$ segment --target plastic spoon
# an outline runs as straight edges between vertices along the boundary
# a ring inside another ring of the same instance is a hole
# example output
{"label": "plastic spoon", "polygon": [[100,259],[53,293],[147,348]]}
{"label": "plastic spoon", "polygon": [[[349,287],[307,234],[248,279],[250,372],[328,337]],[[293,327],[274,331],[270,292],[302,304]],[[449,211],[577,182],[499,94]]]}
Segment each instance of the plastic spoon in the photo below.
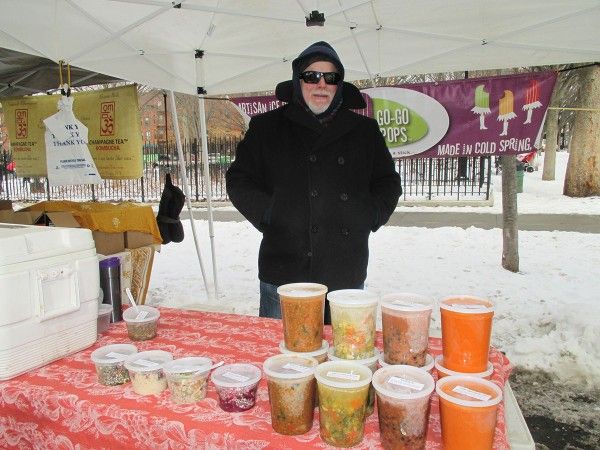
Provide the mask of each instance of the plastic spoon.
{"label": "plastic spoon", "polygon": [[136,312],[136,314],[140,314],[140,310],[137,305],[133,297],[129,288],[126,288],[126,293],[129,301],[134,308]]}
{"label": "plastic spoon", "polygon": [[196,375],[204,373],[216,368],[219,367],[224,364],[224,361],[219,361],[221,362],[216,363],[207,368],[203,368],[200,370],[194,373],[194,375]]}

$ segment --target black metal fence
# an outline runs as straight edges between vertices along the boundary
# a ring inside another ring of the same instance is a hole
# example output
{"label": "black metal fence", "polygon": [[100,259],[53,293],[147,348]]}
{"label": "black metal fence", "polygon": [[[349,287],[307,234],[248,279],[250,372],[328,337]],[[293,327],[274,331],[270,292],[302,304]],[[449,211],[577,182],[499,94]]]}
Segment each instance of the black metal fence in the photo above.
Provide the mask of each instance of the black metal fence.
{"label": "black metal fence", "polygon": [[[170,173],[174,184],[183,188],[183,182],[179,169],[182,163],[178,158],[175,143],[169,145],[146,143],[143,147],[143,174],[141,178],[132,180],[104,180],[100,185],[90,185],[50,187],[45,177],[23,178],[16,175],[10,153],[3,152],[0,167],[0,198],[16,201],[65,200],[84,201],[94,200],[103,201],[121,201],[154,202],[160,200],[166,173]],[[486,200],[490,199],[491,166],[490,157],[472,157],[468,158],[417,158],[396,160],[396,167],[401,176],[403,187],[403,200],[407,202],[416,201]],[[208,164],[213,199],[217,201],[228,201],[224,174],[234,158],[238,140],[231,138],[215,138],[208,141],[208,162],[204,160],[199,144],[196,140],[183,142],[182,147],[191,201],[202,201],[206,199],[206,187],[203,175],[204,164]]]}

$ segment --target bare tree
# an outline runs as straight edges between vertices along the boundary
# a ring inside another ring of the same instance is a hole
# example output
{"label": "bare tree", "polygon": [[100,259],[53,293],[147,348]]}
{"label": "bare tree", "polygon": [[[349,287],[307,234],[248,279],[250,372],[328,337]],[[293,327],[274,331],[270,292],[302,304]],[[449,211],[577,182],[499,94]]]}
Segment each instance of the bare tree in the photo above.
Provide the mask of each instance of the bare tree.
{"label": "bare tree", "polygon": [[516,182],[516,156],[512,155],[501,156],[502,174],[502,200],[503,222],[503,238],[502,267],[513,272],[518,272],[519,268],[518,235],[518,222]]}

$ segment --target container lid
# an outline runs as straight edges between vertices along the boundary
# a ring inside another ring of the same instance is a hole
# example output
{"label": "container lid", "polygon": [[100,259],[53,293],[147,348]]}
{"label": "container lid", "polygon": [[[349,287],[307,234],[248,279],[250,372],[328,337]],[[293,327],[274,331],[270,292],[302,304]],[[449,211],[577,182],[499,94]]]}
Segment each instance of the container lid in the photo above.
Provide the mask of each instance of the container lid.
{"label": "container lid", "polygon": [[134,372],[149,372],[158,370],[162,370],[163,365],[168,362],[173,360],[173,355],[169,352],[158,350],[150,350],[137,353],[130,356],[125,362],[125,368]]}
{"label": "container lid", "polygon": [[378,303],[378,295],[369,291],[357,289],[347,289],[343,290],[339,290],[330,292],[326,295],[330,303],[346,307],[365,307],[375,305]]}
{"label": "container lid", "polygon": [[374,348],[374,356],[367,358],[363,359],[359,359],[349,360],[337,357],[334,355],[335,349],[332,347],[328,349],[327,353],[329,361],[351,361],[369,367],[373,371],[375,371],[377,362],[380,357],[381,357],[381,353],[379,349]]}
{"label": "container lid", "polygon": [[433,310],[434,300],[428,297],[417,294],[409,293],[391,293],[383,296],[381,300],[381,307],[406,312],[417,312]]}
{"label": "container lid", "polygon": [[345,389],[353,389],[362,387],[368,385],[371,381],[372,377],[372,373],[369,368],[354,361],[347,361],[340,360],[336,361],[330,361],[322,363],[315,368],[315,376],[318,382],[325,385]]}
{"label": "container lid", "polygon": [[107,364],[122,362],[132,355],[137,353],[138,351],[136,346],[131,344],[111,344],[99,348],[93,351],[91,355],[91,358],[94,363]]}
{"label": "container lid", "polygon": [[255,384],[261,379],[262,373],[260,369],[253,364],[245,363],[236,363],[232,364],[226,364],[214,370],[211,376],[211,381],[216,385],[220,387],[229,387],[236,388],[248,386]]}
{"label": "container lid", "polygon": [[435,369],[449,376],[456,375],[465,375],[472,376],[480,378],[486,378],[490,377],[493,373],[494,369],[493,365],[489,360],[486,370],[482,372],[473,373],[461,372],[454,371],[447,368],[443,365],[443,355],[438,355],[435,359]]}
{"label": "container lid", "polygon": [[478,314],[492,312],[494,311],[494,304],[489,300],[473,296],[465,295],[457,295],[443,298],[440,302],[440,308],[450,311],[467,314]]}
{"label": "container lid", "polygon": [[103,259],[99,263],[99,267],[102,268],[111,268],[120,266],[120,259],[117,257],[111,257]]}
{"label": "container lid", "polygon": [[[419,368],[429,372],[433,369],[434,365],[434,359],[432,355],[427,353],[426,357],[425,364]],[[385,362],[384,358],[384,354],[382,353],[378,361],[380,367],[394,366],[394,364],[390,364]]]}
{"label": "container lid", "polygon": [[187,374],[199,372],[202,374],[210,371],[213,362],[209,357],[193,356],[191,357],[184,357],[170,361],[164,364],[163,371],[167,374]]}
{"label": "container lid", "polygon": [[429,396],[433,391],[435,384],[433,377],[427,371],[413,366],[403,365],[391,365],[378,369],[373,375],[373,387],[380,393],[389,397],[401,399],[415,399]]}
{"label": "container lid", "polygon": [[111,313],[113,309],[112,305],[102,303],[98,305],[98,316],[103,316]]}
{"label": "container lid", "polygon": [[437,381],[436,388],[437,394],[442,398],[453,403],[469,407],[483,407],[492,406],[499,403],[502,399],[502,389],[494,383],[484,379],[471,376],[454,375],[441,378]]}
{"label": "container lid", "polygon": [[285,295],[286,297],[290,297],[307,298],[325,294],[328,288],[324,285],[315,283],[292,283],[279,286],[276,292],[280,295]]}
{"label": "container lid", "polygon": [[313,351],[307,352],[296,352],[289,350],[285,347],[285,342],[283,339],[279,344],[279,349],[281,353],[286,354],[290,354],[303,356],[310,357],[317,357],[326,354],[329,348],[329,342],[323,339],[321,348]]}
{"label": "container lid", "polygon": [[268,377],[284,379],[299,379],[314,376],[314,368],[318,365],[318,361],[314,357],[310,357],[288,354],[279,354],[266,359],[263,364],[263,371]]}
{"label": "container lid", "polygon": [[137,305],[138,313],[134,307],[127,308],[123,313],[123,318],[126,322],[137,323],[151,322],[156,320],[160,317],[160,313],[158,309],[151,306],[145,305]]}

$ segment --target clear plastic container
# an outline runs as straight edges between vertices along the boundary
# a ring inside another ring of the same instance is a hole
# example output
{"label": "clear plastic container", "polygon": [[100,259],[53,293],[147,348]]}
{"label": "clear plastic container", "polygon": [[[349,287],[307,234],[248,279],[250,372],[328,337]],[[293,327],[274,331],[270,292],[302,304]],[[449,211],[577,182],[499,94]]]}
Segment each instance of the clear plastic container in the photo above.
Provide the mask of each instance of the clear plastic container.
{"label": "clear plastic container", "polygon": [[329,361],[319,365],[315,370],[315,374],[319,396],[320,435],[324,442],[337,447],[348,447],[353,446],[361,442],[363,438],[369,388],[372,377],[372,373],[369,368],[353,361]]}
{"label": "clear plastic container", "polygon": [[211,379],[216,389],[219,399],[219,405],[224,411],[233,412],[238,412],[247,410],[251,408],[255,405],[257,388],[262,375],[261,369],[251,364],[245,363],[236,363],[223,365],[212,372]]}
{"label": "clear plastic container", "polygon": [[113,309],[112,305],[105,304],[101,304],[98,306],[97,329],[97,334],[101,334],[107,331],[109,327],[111,315]]}
{"label": "clear plastic container", "polygon": [[[424,365],[420,367],[422,369],[426,371],[431,374],[433,370],[434,366],[435,363],[434,358],[431,354],[427,354],[426,356],[425,363]],[[378,361],[379,365],[379,367],[386,367],[392,365],[385,362],[382,354],[379,359]]]}
{"label": "clear plastic container", "polygon": [[488,365],[486,370],[482,372],[470,373],[464,373],[453,371],[445,367],[443,363],[443,355],[438,355],[435,359],[435,367],[438,375],[438,379],[442,378],[446,376],[452,376],[461,375],[472,376],[489,380],[493,374],[494,368],[492,363],[488,361]]}
{"label": "clear plastic container", "polygon": [[430,408],[430,398],[435,386],[433,378],[429,373],[422,369],[407,365],[390,365],[375,371],[372,382],[377,394],[378,415],[380,430],[381,445],[386,449],[396,448],[411,450],[421,450],[425,448]]}
{"label": "clear plastic container", "polygon": [[424,365],[427,354],[429,333],[430,319],[434,303],[433,299],[421,295],[409,293],[392,293],[382,297],[381,302],[383,342],[384,346],[384,361],[389,364],[405,364],[420,367]]}
{"label": "clear plastic container", "polygon": [[128,308],[123,314],[123,318],[126,323],[129,338],[134,341],[142,341],[152,339],[157,335],[158,322],[160,315],[159,309],[146,305],[137,306],[138,310],[132,307]]}
{"label": "clear plastic container", "polygon": [[314,368],[319,364],[315,358],[288,354],[280,354],[268,358],[263,365],[263,370],[267,378],[269,398],[271,407],[271,419],[273,429],[278,433],[286,435],[298,435],[306,433],[312,428],[315,399],[316,383],[314,375]]}
{"label": "clear plastic container", "polygon": [[197,356],[180,358],[166,363],[163,368],[171,395],[172,401],[179,404],[188,403],[193,403],[204,399],[206,395],[209,375],[211,367],[213,362],[210,358]]}
{"label": "clear plastic container", "polygon": [[374,347],[376,332],[376,313],[378,301],[378,295],[365,290],[348,289],[329,292],[327,296],[330,304],[333,339],[334,355],[339,358],[348,360],[368,358],[374,356]]}
{"label": "clear plastic container", "polygon": [[168,362],[173,360],[172,354],[168,352],[159,350],[150,350],[138,353],[131,356],[126,360],[125,365],[129,372],[134,392],[140,395],[148,395],[157,394],[166,389],[167,385],[166,377],[163,371],[163,365]]}
{"label": "clear plastic container", "polygon": [[287,349],[285,345],[285,341],[280,341],[279,349],[282,354],[288,354],[306,357],[311,357],[316,359],[320,363],[324,362],[328,360],[328,356],[329,344],[327,340],[322,340],[322,346],[317,350],[309,352],[294,352]]}
{"label": "clear plastic container", "polygon": [[129,373],[125,366],[126,359],[138,351],[135,345],[129,344],[113,344],[101,347],[93,351],[91,355],[91,359],[95,365],[99,383],[104,385],[111,386],[120,385],[130,381]]}

